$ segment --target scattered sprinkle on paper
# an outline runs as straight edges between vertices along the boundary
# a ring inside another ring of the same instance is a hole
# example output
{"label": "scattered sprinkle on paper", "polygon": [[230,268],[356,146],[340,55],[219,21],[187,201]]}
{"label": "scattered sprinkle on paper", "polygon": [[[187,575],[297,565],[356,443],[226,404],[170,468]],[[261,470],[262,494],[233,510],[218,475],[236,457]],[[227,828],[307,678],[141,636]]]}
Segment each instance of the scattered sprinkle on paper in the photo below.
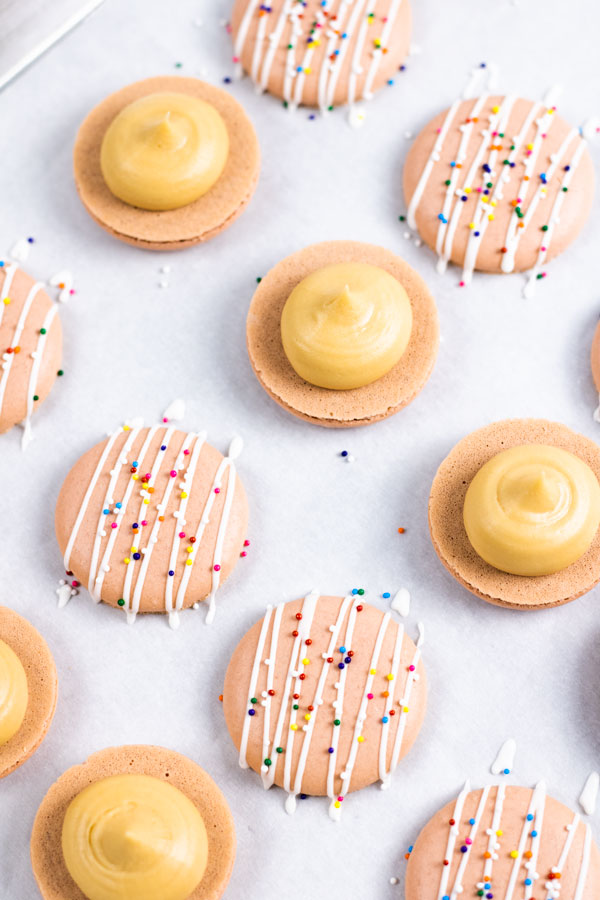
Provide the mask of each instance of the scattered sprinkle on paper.
{"label": "scattered sprinkle on paper", "polygon": [[74,278],[71,270],[63,269],[50,277],[48,284],[59,289],[58,300],[62,303],[67,303],[71,296],[75,294],[73,287]]}

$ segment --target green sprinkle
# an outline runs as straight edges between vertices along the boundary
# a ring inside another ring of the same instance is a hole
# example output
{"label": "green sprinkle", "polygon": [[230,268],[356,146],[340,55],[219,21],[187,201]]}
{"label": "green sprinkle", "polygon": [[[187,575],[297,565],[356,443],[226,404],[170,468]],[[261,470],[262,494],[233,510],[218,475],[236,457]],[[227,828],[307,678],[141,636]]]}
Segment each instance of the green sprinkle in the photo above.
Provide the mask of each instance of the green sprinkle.
{"label": "green sprinkle", "polygon": [[35,394],[34,396],[33,394],[33,399],[34,401],[38,401],[39,399],[39,395]]}
{"label": "green sprinkle", "polygon": [[45,335],[47,333],[47,329],[43,328],[41,328],[39,332],[41,335]]}
{"label": "green sprinkle", "polygon": [[359,590],[358,588],[358,594],[362,596],[365,592],[364,589],[360,588]]}
{"label": "green sprinkle", "polygon": [[284,108],[288,109],[288,101],[284,100],[283,100],[282,104]]}
{"label": "green sprinkle", "polygon": [[299,709],[299,705],[298,704],[294,704],[293,707],[294,710],[298,710]]}
{"label": "green sprinkle", "polygon": [[446,186],[449,186],[451,184],[451,180],[449,179],[444,182]]}
{"label": "green sprinkle", "polygon": [[568,190],[568,188],[567,187],[563,187],[562,190],[563,192],[567,192]]}
{"label": "green sprinkle", "polygon": [[252,697],[250,701],[253,705],[254,704],[258,703],[258,701],[256,697]]}
{"label": "green sprinkle", "polygon": [[335,106],[332,105],[328,106],[328,111],[333,111],[334,107]]}
{"label": "green sprinkle", "polygon": [[542,231],[544,232],[548,231],[549,226],[547,225],[543,225],[541,228]]}
{"label": "green sprinkle", "polygon": [[272,766],[272,762],[270,758],[265,758],[264,761],[264,765],[268,767]]}
{"label": "green sprinkle", "polygon": [[64,370],[60,369],[57,372],[57,376],[63,376],[64,374]]}
{"label": "green sprinkle", "polygon": [[121,607],[125,605],[125,600],[122,598],[120,598],[117,602],[120,607],[121,605]]}
{"label": "green sprinkle", "polygon": [[341,723],[342,722],[338,719],[335,719],[333,724],[336,726],[339,726]]}
{"label": "green sprinkle", "polygon": [[175,68],[181,68],[183,64],[180,62],[176,62],[175,64]]}
{"label": "green sprinkle", "polygon": [[276,752],[280,754],[283,753],[283,747],[277,747],[276,750]]}
{"label": "green sprinkle", "polygon": [[537,274],[536,278],[539,280],[543,278],[543,274],[542,273],[538,273],[540,274]]}
{"label": "green sprinkle", "polygon": [[489,189],[493,187],[493,183],[492,182],[488,182],[487,184],[486,182],[486,187]]}
{"label": "green sprinkle", "polygon": [[256,282],[259,283],[262,281],[262,277],[260,276],[259,276],[256,278]]}
{"label": "green sprinkle", "polygon": [[404,222],[406,219],[407,218],[403,215],[399,215],[399,221]]}

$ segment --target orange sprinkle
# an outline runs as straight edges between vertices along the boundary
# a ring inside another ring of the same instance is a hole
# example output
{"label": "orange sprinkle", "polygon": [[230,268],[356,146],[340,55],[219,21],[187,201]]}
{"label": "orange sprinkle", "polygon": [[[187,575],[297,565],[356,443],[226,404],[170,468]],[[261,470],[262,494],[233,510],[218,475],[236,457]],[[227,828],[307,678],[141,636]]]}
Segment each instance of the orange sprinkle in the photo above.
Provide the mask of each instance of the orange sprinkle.
{"label": "orange sprinkle", "polygon": [[398,529],[398,533],[402,534],[406,532],[404,531],[407,530],[403,527],[399,527]]}

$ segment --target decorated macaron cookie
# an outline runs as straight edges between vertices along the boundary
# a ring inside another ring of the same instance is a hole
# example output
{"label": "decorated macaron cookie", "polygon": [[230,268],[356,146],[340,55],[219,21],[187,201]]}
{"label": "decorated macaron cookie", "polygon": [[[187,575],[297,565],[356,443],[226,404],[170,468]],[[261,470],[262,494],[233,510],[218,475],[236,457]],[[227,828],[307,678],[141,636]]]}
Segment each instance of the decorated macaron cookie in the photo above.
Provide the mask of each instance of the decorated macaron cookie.
{"label": "decorated macaron cookie", "polygon": [[435,814],[419,835],[408,857],[405,893],[406,900],[449,900],[456,897],[504,898],[508,900],[543,898],[547,900],[595,900],[600,891],[600,853],[593,839],[590,825],[583,822],[578,814],[546,794],[545,784],[540,783],[533,789],[502,784],[472,791],[468,783],[456,799]]}
{"label": "decorated macaron cookie", "polygon": [[227,670],[222,700],[227,726],[239,754],[239,765],[259,772],[265,789],[275,784],[287,791],[286,812],[293,813],[298,797],[314,795],[330,797],[330,816],[338,820],[347,794],[379,781],[386,788],[398,763],[411,748],[423,723],[426,703],[426,679],[421,659],[422,627],[417,645],[391,616],[364,602],[362,588],[344,597],[321,596],[314,590],[303,599],[267,608],[266,615],[249,630],[235,650]]}
{"label": "decorated macaron cookie", "polygon": [[424,386],[432,371],[438,350],[439,328],[435,303],[425,283],[409,265],[389,251],[373,245],[349,241],[333,241],[310,246],[282,260],[261,279],[250,305],[247,322],[247,347],[254,371],[266,392],[287,411],[307,421],[330,427],[348,427],[367,424],[390,416],[411,402]]}
{"label": "decorated macaron cookie", "polygon": [[62,351],[62,333],[57,304],[52,301],[41,283],[37,282],[15,263],[6,261],[0,264],[0,351],[2,359],[0,365],[0,433],[7,431],[18,423],[23,423],[22,447],[26,447],[31,438],[31,417],[48,395],[58,375],[62,374],[60,367]]}
{"label": "decorated macaron cookie", "polygon": [[93,219],[114,236],[132,245],[159,250],[180,249],[209,239],[228,227],[245,209],[255,189],[259,174],[260,152],[254,128],[239,103],[225,91],[196,79],[164,76],[136,82],[109,96],[91,111],[80,128],[74,148],[74,173],[80,198]]}
{"label": "decorated macaron cookie", "polygon": [[45,737],[54,715],[57,698],[57,676],[53,657],[45,641],[34,627],[25,619],[9,608],[0,605],[0,778],[8,775],[22,764],[34,753]]}
{"label": "decorated macaron cookie", "polygon": [[410,0],[377,0],[369,5],[342,0],[340,4],[327,0],[273,0],[267,5],[255,0],[235,0],[231,22],[235,63],[239,72],[246,71],[258,87],[283,100],[286,106],[294,107],[302,104],[328,110],[336,106],[370,98],[379,88],[392,82],[409,51],[411,28]]}
{"label": "decorated macaron cookie", "polygon": [[408,223],[438,255],[438,270],[444,271],[449,260],[462,267],[461,286],[471,281],[473,270],[496,273],[529,272],[525,293],[528,297],[546,273],[545,264],[564,250],[579,234],[591,210],[595,180],[591,157],[579,129],[568,124],[558,113],[551,97],[542,102],[488,93],[475,98],[458,100],[437,116],[418,135],[408,155],[404,170],[404,187]]}
{"label": "decorated macaron cookie", "polygon": [[206,602],[209,623],[215,615],[215,594],[231,572],[240,556],[245,556],[248,509],[245,491],[234,464],[242,449],[242,439],[235,436],[225,457],[207,442],[205,433],[186,433],[166,421],[148,428],[138,423],[124,425],[83,455],[67,475],[58,498],[55,516],[56,533],[66,572],[89,590],[93,598],[123,610],[131,623],[139,613],[154,612],[167,614],[172,628],[178,627],[180,610]]}
{"label": "decorated macaron cookie", "polygon": [[164,900],[216,900],[223,895],[233,867],[236,843],[233,819],[224,796],[209,775],[193,761],[172,750],[154,746],[133,746],[113,747],[93,754],[85,762],[66,771],[48,791],[37,812],[31,838],[31,860],[34,874],[43,900],[148,900],[152,896]]}
{"label": "decorated macaron cookie", "polygon": [[498,422],[476,431],[459,442],[441,464],[433,482],[429,504],[429,522],[432,541],[440,559],[453,576],[470,591],[491,603],[519,609],[545,608],[565,603],[591,590],[600,580],[600,448],[596,443],[558,423],[535,419],[517,419]]}

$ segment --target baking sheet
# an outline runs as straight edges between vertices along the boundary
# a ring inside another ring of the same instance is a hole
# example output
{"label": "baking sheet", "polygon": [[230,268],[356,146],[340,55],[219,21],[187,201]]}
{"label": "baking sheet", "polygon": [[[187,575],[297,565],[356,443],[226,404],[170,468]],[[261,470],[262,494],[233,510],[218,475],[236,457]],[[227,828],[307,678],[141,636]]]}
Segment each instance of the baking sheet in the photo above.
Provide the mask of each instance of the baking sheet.
{"label": "baking sheet", "polygon": [[[555,418],[597,440],[600,429],[591,416],[597,400],[588,367],[589,346],[600,309],[597,251],[600,234],[597,199],[585,232],[564,256],[548,266],[549,275],[532,301],[523,300],[521,276],[476,276],[470,289],[459,289],[456,268],[438,277],[432,253],[402,235],[401,169],[410,137],[460,93],[472,65],[486,59],[500,64],[500,87],[537,97],[558,81],[566,88],[559,110],[575,124],[598,112],[599,60],[595,44],[600,14],[592,0],[571,3],[559,29],[547,2],[415,2],[415,52],[395,84],[369,103],[363,129],[348,128],[344,111],[310,120],[308,110],[287,115],[276,100],[257,96],[248,80],[228,86],[256,122],[264,159],[258,193],[241,219],[209,245],[166,255],[136,250],[112,240],[92,222],[78,202],[71,175],[71,150],[78,124],[95,102],[129,81],[161,73],[195,75],[219,83],[233,72],[225,27],[229,3],[106,0],[98,12],[1,93],[0,249],[7,252],[18,237],[34,237],[26,267],[40,279],[68,267],[77,292],[61,310],[65,336],[64,375],[34,420],[34,441],[22,456],[18,429],[0,438],[0,600],[27,616],[44,634],[56,656],[61,686],[56,718],[45,743],[28,763],[0,784],[0,898],[26,900],[38,896],[29,865],[28,840],[35,811],[47,787],[62,771],[101,747],[127,742],[152,742],[176,748],[204,765],[225,792],[236,820],[239,848],[228,900],[322,897],[401,898],[405,850],[431,814],[457,792],[466,775],[483,782],[499,746],[510,735],[518,740],[514,778],[527,785],[545,776],[551,793],[572,806],[600,754],[598,591],[554,611],[521,613],[494,608],[469,595],[442,569],[428,538],[426,505],[431,480],[442,457],[465,433],[497,418],[528,415]],[[258,776],[239,770],[218,700],[228,659],[237,641],[269,603],[295,598],[313,588],[339,594],[363,586],[370,602],[386,609],[381,593],[406,586],[413,594],[409,633],[421,619],[428,629],[424,657],[430,683],[429,710],[421,736],[386,793],[374,787],[348,798],[340,825],[328,820],[326,800],[308,799],[290,819],[279,790],[264,793]],[[58,612],[54,590],[63,572],[53,533],[53,508],[62,479],[79,455],[127,417],[141,415],[150,424],[177,395],[187,398],[186,428],[207,428],[211,442],[223,451],[235,432],[246,440],[239,466],[251,502],[250,552],[221,592],[215,624],[206,628],[203,611],[187,613],[175,634],[162,618],[143,618],[130,628],[113,608],[96,607],[83,592]],[[428,280],[438,302],[443,340],[433,378],[415,403],[392,419],[365,429],[341,432],[318,429],[289,417],[265,395],[251,372],[244,346],[244,318],[257,279],[281,257],[311,242],[337,238],[372,241],[399,252]],[[349,450],[355,462],[344,463],[340,451]]]}

